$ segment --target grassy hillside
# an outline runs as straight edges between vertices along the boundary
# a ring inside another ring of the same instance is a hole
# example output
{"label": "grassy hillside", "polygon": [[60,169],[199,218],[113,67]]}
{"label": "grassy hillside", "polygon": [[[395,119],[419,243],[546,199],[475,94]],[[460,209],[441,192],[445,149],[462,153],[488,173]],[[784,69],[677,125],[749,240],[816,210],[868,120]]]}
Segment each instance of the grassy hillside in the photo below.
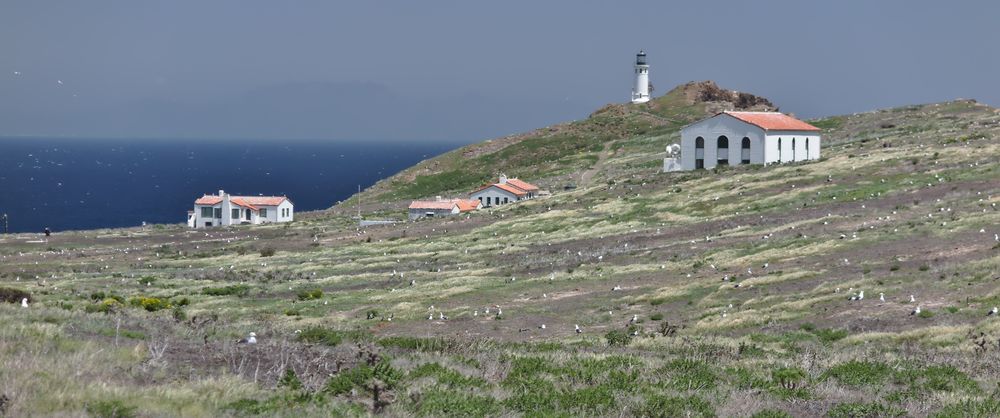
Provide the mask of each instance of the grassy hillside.
{"label": "grassy hillside", "polygon": [[[341,208],[307,215],[288,225],[192,232],[179,226],[61,233],[44,242],[29,234],[0,237],[0,286],[30,293],[30,308],[0,302],[0,407],[10,415],[108,414],[122,410],[139,415],[391,415],[782,416],[995,416],[1000,414],[1000,319],[985,312],[1000,302],[1000,246],[993,235],[1000,232],[1000,111],[966,100],[827,118],[813,122],[824,129],[823,160],[808,163],[664,174],[658,172],[663,146],[677,140],[676,128],[722,104],[681,88],[647,105],[611,105],[588,119],[465,148],[425,162],[368,190],[364,201],[385,203],[471,187],[497,171],[543,181],[554,195],[466,216],[357,230]],[[254,347],[234,343],[253,330],[260,340]],[[566,193],[556,186],[572,180],[581,186]],[[863,301],[847,300],[863,290]]]}

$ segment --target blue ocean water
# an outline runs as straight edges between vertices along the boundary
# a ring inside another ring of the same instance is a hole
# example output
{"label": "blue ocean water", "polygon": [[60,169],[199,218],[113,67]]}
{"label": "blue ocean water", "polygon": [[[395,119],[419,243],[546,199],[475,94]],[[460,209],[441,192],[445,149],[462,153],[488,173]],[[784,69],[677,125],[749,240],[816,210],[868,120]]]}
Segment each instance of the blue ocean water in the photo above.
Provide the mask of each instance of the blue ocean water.
{"label": "blue ocean water", "polygon": [[232,194],[257,195],[288,195],[297,211],[324,209],[356,192],[358,185],[366,187],[420,161],[456,147],[455,143],[401,142],[370,142],[259,140],[125,140],[0,138],[0,214],[8,213],[10,232],[36,232],[48,227],[53,231],[135,226],[146,223],[183,223],[196,198],[223,189]]}

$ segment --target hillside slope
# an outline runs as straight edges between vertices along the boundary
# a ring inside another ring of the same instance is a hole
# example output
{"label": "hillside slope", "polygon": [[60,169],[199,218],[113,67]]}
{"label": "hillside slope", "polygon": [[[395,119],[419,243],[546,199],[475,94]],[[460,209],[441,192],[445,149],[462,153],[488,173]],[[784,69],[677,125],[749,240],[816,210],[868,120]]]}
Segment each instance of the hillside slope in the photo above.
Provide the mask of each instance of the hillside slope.
{"label": "hillside slope", "polygon": [[[370,189],[365,201],[380,199],[389,208],[405,196],[459,189],[444,173],[462,171],[461,153],[480,151],[498,165],[475,171],[487,177],[493,169],[550,182],[552,196],[457,217],[358,230],[345,208],[306,215],[291,224],[192,232],[178,226],[56,234],[46,242],[27,234],[0,237],[0,286],[28,292],[32,307],[22,309],[13,290],[0,291],[11,303],[0,303],[0,398],[11,415],[96,415],[123,408],[145,415],[361,415],[372,413],[430,416],[578,415],[583,416],[995,416],[1000,414],[1000,319],[986,311],[1000,304],[1000,165],[1000,111],[968,100],[913,106],[815,120],[824,130],[823,160],[809,162],[663,174],[658,171],[663,145],[676,141],[677,126],[712,111],[720,102],[688,100],[703,94],[679,89],[647,106],[612,105],[586,120],[553,128],[594,142],[577,153],[553,147],[550,161],[518,162],[532,144],[574,143],[541,129],[499,149],[483,143],[426,162]],[[592,168],[592,180],[569,192],[554,187]],[[260,340],[254,347],[234,343],[252,330]],[[440,180],[422,183],[417,172]]]}
{"label": "hillside slope", "polygon": [[[773,106],[768,100],[750,94],[726,90],[709,81],[681,85],[662,96],[642,104],[612,104],[597,110],[586,119],[552,126],[525,133],[508,136],[466,146],[422,162],[374,185],[361,194],[362,201],[401,204],[407,199],[422,198],[445,194],[466,194],[478,186],[495,179],[500,173],[527,178],[547,188],[558,189],[565,185],[588,184],[593,180],[593,176],[604,169],[606,159],[611,157],[628,158],[616,168],[644,169],[660,165],[666,138],[677,133],[680,127],[718,111],[735,109],[772,110]],[[348,206],[358,202],[352,199],[345,202]]]}

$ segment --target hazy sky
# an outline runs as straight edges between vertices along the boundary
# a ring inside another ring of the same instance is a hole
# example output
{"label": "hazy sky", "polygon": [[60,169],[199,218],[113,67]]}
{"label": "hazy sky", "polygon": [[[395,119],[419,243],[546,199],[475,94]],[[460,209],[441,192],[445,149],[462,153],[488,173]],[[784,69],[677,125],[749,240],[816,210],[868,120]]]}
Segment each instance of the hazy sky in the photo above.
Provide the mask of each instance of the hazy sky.
{"label": "hazy sky", "polygon": [[1000,105],[1000,1],[701,1],[681,6],[673,2],[545,1],[256,1],[250,0],[88,1],[0,0],[0,135],[17,136],[392,139],[475,141],[583,117],[604,104],[628,100],[635,52],[646,49],[656,96],[686,81],[712,79],[724,87],[766,96],[786,111],[812,117],[964,97]]}

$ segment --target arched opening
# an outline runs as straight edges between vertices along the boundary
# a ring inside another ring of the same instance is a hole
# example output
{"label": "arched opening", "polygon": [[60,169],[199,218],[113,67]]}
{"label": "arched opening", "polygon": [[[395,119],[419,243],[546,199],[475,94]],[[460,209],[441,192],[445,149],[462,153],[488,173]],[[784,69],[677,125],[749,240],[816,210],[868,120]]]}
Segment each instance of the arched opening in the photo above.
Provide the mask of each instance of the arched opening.
{"label": "arched opening", "polygon": [[806,158],[807,160],[810,159],[810,142],[808,136],[805,140],[805,148]]}
{"label": "arched opening", "polygon": [[793,137],[791,143],[791,158],[793,162],[796,161],[796,138]]}
{"label": "arched opening", "polygon": [[748,137],[744,137],[741,142],[741,164],[750,164],[750,153],[751,141]]}
{"label": "arched opening", "polygon": [[725,135],[717,137],[717,165],[728,165],[728,139]]}
{"label": "arched opening", "polygon": [[696,147],[695,156],[695,169],[704,169],[704,138],[698,136],[695,141],[695,149]]}
{"label": "arched opening", "polygon": [[779,136],[777,144],[778,146],[778,161],[779,163],[783,161],[782,156],[782,140]]}

